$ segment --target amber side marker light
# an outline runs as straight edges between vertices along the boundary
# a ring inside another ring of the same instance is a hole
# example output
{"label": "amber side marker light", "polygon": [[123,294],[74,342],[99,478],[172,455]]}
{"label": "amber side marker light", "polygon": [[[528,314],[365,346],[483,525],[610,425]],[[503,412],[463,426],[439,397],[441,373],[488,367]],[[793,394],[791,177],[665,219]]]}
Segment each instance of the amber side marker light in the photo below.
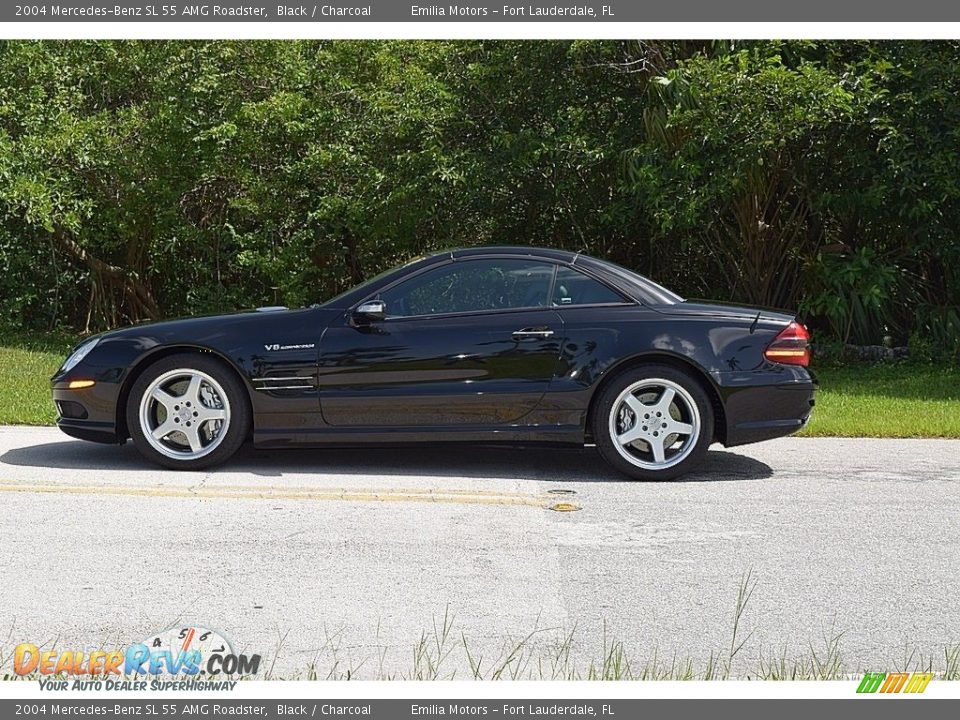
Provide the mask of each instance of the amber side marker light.
{"label": "amber side marker light", "polygon": [[68,389],[81,389],[91,387],[95,385],[95,380],[73,380],[68,383]]}
{"label": "amber side marker light", "polygon": [[769,361],[784,364],[797,365],[805,367],[809,365],[811,354],[809,343],[810,336],[805,326],[796,322],[791,322],[784,330],[780,332],[769,346],[764,350],[764,357]]}

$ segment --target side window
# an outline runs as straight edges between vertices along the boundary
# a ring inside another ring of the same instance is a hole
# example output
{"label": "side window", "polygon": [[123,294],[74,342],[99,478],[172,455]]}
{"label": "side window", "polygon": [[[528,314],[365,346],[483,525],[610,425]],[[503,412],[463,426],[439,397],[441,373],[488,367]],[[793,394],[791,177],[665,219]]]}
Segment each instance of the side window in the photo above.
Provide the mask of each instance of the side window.
{"label": "side window", "polygon": [[600,282],[572,268],[566,267],[559,267],[557,273],[552,302],[555,307],[595,304],[623,303],[627,301],[619,293]]}
{"label": "side window", "polygon": [[381,293],[380,298],[385,302],[388,317],[403,317],[504,309],[548,306],[549,290],[554,268],[550,263],[513,259],[479,259],[475,260],[459,260],[421,275]]}

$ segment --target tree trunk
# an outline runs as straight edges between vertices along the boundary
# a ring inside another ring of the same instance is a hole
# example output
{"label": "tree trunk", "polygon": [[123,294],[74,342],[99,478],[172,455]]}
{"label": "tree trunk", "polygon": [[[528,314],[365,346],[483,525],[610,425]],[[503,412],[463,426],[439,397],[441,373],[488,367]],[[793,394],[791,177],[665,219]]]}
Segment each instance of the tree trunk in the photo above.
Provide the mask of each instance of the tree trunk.
{"label": "tree trunk", "polygon": [[54,241],[69,255],[87,267],[91,272],[91,305],[87,313],[87,331],[92,321],[96,324],[96,314],[106,325],[117,325],[124,319],[134,322],[146,319],[158,319],[159,311],[152,293],[135,272],[106,262],[92,255],[64,231],[58,227],[53,234]]}

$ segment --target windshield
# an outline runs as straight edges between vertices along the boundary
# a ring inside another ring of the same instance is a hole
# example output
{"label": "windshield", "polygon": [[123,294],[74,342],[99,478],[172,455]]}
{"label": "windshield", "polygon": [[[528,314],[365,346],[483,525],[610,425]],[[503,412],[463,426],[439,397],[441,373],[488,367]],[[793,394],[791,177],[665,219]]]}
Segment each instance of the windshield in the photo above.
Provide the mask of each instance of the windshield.
{"label": "windshield", "polygon": [[321,306],[329,306],[334,307],[338,305],[340,300],[356,292],[362,291],[365,288],[373,286],[389,276],[406,268],[406,267],[423,259],[424,256],[419,256],[399,267],[395,266],[388,269],[364,281],[359,284],[348,288],[337,295],[321,303]]}

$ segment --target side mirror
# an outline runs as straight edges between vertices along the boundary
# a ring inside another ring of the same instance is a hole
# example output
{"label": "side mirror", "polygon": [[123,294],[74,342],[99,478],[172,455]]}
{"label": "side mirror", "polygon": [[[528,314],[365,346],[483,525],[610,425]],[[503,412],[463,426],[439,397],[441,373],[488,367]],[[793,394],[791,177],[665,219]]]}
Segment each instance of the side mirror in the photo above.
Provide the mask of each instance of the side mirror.
{"label": "side mirror", "polygon": [[379,300],[372,300],[363,303],[356,308],[353,313],[353,317],[357,320],[366,322],[381,321],[386,318],[386,302]]}

